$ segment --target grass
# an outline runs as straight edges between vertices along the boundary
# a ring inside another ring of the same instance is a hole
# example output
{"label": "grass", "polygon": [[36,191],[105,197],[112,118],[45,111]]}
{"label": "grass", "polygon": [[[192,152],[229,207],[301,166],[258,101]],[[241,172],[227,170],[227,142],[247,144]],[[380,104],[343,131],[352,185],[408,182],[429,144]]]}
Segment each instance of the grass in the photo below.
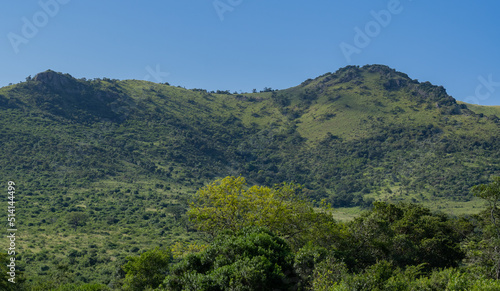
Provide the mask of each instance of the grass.
{"label": "grass", "polygon": [[468,106],[467,107],[476,113],[481,113],[488,116],[493,115],[497,115],[495,116],[500,117],[500,106],[488,106],[473,104],[466,103],[461,101],[456,101],[460,104],[464,104]]}
{"label": "grass", "polygon": [[[477,214],[485,209],[486,205],[483,199],[474,198],[469,201],[451,201],[448,199],[434,199],[430,202],[428,198],[426,201],[421,201],[418,203],[432,210],[433,211],[446,213],[451,216],[465,216]],[[334,208],[331,213],[334,218],[339,221],[346,222],[350,221],[359,216],[363,211],[365,210],[359,207],[351,207],[347,208]],[[396,202],[392,199],[395,196],[385,196],[385,200],[382,195],[377,201]],[[413,202],[410,197],[406,199],[400,200],[397,202]],[[375,195],[367,195],[370,196],[377,196]]]}
{"label": "grass", "polygon": [[352,220],[361,214],[364,210],[359,207],[352,207],[348,208],[335,208],[331,213],[334,219],[343,222],[347,222]]}

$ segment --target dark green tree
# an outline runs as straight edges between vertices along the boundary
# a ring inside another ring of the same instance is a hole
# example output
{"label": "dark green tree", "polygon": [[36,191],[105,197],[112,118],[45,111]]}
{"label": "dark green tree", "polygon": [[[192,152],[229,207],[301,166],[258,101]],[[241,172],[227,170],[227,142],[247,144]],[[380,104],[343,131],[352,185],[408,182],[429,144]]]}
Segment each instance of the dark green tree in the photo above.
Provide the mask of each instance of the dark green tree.
{"label": "dark green tree", "polygon": [[300,280],[300,288],[307,289],[311,287],[314,272],[318,265],[322,262],[327,258],[328,252],[325,248],[309,243],[295,253],[294,264],[294,269],[295,273],[299,276]]}
{"label": "dark green tree", "polygon": [[500,228],[498,222],[500,218],[500,210],[498,206],[500,199],[500,177],[494,177],[492,182],[488,184],[482,184],[472,187],[471,191],[474,195],[487,201],[488,205],[486,209],[477,216],[477,225],[475,234],[466,241],[463,246],[467,253],[467,262],[480,273],[487,274],[490,278],[500,279]]}
{"label": "dark green tree", "polygon": [[402,267],[413,265],[426,264],[426,269],[457,266],[464,257],[464,253],[460,249],[460,242],[465,238],[464,234],[471,229],[467,223],[463,223],[457,219],[450,219],[446,214],[433,213],[425,207],[415,204],[392,204],[381,202],[375,202],[373,210],[368,211],[348,224],[349,230],[349,237],[338,246],[338,255],[343,257],[350,268],[361,270],[381,260],[392,261],[395,266]]}
{"label": "dark green tree", "polygon": [[87,221],[87,216],[85,213],[79,212],[73,212],[69,214],[68,213],[67,220],[68,224],[75,229],[76,232],[77,227],[81,226],[85,226]]}
{"label": "dark green tree", "polygon": [[165,280],[161,290],[264,290],[287,289],[295,285],[298,278],[293,271],[293,254],[286,242],[269,231],[262,228],[245,228],[235,233],[220,234],[204,251],[186,256],[183,260],[172,268],[171,273]]}
{"label": "dark green tree", "polygon": [[126,290],[134,290],[141,291],[155,288],[159,286],[167,275],[169,267],[169,264],[172,258],[171,252],[156,248],[146,252],[137,257],[128,257],[128,262],[122,267],[126,274],[123,289]]}

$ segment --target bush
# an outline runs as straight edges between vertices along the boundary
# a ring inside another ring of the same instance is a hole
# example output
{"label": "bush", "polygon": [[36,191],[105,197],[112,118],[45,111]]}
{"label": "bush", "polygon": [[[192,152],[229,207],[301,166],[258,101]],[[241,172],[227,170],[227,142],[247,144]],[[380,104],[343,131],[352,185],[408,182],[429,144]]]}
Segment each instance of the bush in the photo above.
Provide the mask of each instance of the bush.
{"label": "bush", "polygon": [[199,253],[187,255],[182,261],[173,267],[170,275],[165,279],[161,290],[268,290],[288,288],[294,285],[295,277],[292,266],[293,256],[290,248],[286,242],[269,231],[262,228],[245,228],[239,232],[222,234],[213,241],[208,248]]}
{"label": "bush", "polygon": [[126,272],[124,290],[145,290],[148,288],[155,288],[160,285],[167,274],[170,262],[172,257],[170,251],[160,250],[159,247],[141,254],[139,257],[128,257],[128,262],[121,268]]}

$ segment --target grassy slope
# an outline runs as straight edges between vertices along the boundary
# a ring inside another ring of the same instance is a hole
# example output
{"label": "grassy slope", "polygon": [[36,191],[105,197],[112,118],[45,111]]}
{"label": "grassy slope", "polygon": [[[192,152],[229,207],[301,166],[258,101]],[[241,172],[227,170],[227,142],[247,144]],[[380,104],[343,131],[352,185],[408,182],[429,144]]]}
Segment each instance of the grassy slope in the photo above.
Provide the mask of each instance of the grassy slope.
{"label": "grassy slope", "polygon": [[466,104],[467,107],[476,113],[479,114],[481,113],[485,115],[496,115],[497,117],[500,116],[500,106],[488,106],[473,104],[466,103],[461,101],[456,101],[461,104]]}

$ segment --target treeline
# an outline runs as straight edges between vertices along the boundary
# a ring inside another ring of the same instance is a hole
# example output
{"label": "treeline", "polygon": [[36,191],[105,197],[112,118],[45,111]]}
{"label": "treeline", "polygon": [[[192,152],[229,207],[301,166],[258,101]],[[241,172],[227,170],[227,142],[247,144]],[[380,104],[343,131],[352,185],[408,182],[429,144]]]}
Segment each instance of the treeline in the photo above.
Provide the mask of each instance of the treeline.
{"label": "treeline", "polygon": [[[500,253],[497,246],[500,241],[500,229],[496,222],[500,214],[500,177],[494,178],[493,182],[472,187],[472,193],[488,202],[488,207],[477,216],[456,218],[435,212],[416,204],[395,204],[375,202],[373,208],[351,222],[341,223],[333,220],[329,214],[330,208],[324,206],[321,211],[313,211],[310,205],[294,196],[295,184],[285,184],[272,188],[254,186],[245,191],[245,179],[228,177],[203,188],[198,193],[188,213],[199,229],[216,237],[204,250],[185,254],[180,262],[172,264],[166,271],[167,275],[158,290],[349,290],[497,290],[500,286]],[[129,271],[126,276],[125,282],[134,282],[135,274]]]}

